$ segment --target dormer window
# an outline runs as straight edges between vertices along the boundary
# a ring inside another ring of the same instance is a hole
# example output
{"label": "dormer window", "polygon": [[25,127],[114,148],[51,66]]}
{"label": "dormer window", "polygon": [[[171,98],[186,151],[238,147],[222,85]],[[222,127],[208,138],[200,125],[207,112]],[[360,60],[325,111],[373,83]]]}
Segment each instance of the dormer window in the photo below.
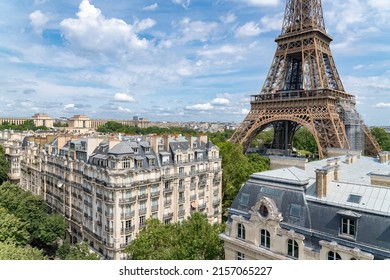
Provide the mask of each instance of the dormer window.
{"label": "dormer window", "polygon": [[357,230],[358,220],[361,216],[361,215],[352,211],[348,210],[343,210],[345,211],[340,211],[337,213],[341,216],[340,223],[340,237],[350,238],[354,239],[356,238]]}
{"label": "dormer window", "polygon": [[129,159],[125,159],[122,161],[122,165],[123,169],[126,169],[131,167],[131,163]]}

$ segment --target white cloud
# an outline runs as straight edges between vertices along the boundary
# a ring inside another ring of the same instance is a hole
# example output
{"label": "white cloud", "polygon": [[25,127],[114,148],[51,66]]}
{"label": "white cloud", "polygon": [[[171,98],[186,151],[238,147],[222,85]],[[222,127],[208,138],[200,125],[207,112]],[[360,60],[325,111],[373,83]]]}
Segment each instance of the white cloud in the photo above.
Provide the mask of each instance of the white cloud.
{"label": "white cloud", "polygon": [[279,4],[279,0],[243,0],[241,1],[245,2],[250,5],[257,6],[275,6]]}
{"label": "white cloud", "polygon": [[190,6],[191,0],[172,0],[172,4],[173,2],[174,4],[182,6],[184,9],[188,9],[189,4]]}
{"label": "white cloud", "polygon": [[242,51],[240,47],[238,47],[230,45],[222,45],[224,46],[219,46],[221,47],[211,49],[207,47],[204,47],[202,50],[198,51],[198,55],[205,56],[210,58],[214,57],[218,55],[225,54],[236,54]]}
{"label": "white cloud", "polygon": [[71,110],[75,109],[76,105],[75,107],[75,104],[66,104],[65,106],[64,104],[64,109],[67,110]]}
{"label": "white cloud", "polygon": [[225,98],[216,98],[212,100],[211,103],[213,105],[227,105],[231,102],[227,99]]}
{"label": "white cloud", "polygon": [[34,0],[34,5],[40,5],[45,3],[49,1],[50,0]]}
{"label": "white cloud", "polygon": [[134,31],[137,32],[143,31],[152,28],[154,25],[155,27],[156,22],[155,20],[148,18],[134,23]]}
{"label": "white cloud", "polygon": [[152,4],[148,6],[146,6],[141,10],[148,11],[154,11],[158,9],[159,5],[156,3]]}
{"label": "white cloud", "polygon": [[390,8],[389,1],[387,0],[368,0],[369,5],[380,10],[390,10]]}
{"label": "white cloud", "polygon": [[363,66],[365,65],[360,64],[353,67],[354,70],[359,70],[365,67]]}
{"label": "white cloud", "polygon": [[224,24],[228,24],[236,21],[237,18],[235,14],[231,12],[225,15],[220,17],[220,19]]}
{"label": "white cloud", "polygon": [[119,106],[118,109],[119,112],[131,113],[132,111],[130,109]]}
{"label": "white cloud", "polygon": [[34,30],[37,34],[41,35],[46,24],[49,20],[49,18],[39,10],[35,11],[29,15],[30,21],[30,23]]}
{"label": "white cloud", "polygon": [[218,24],[215,22],[193,21],[190,20],[190,18],[185,18],[179,22],[182,35],[180,40],[183,44],[184,43],[192,41],[196,41],[206,42],[211,36],[218,28]]}
{"label": "white cloud", "polygon": [[250,110],[248,109],[241,109],[241,115],[247,115],[248,114]]}
{"label": "white cloud", "polygon": [[374,106],[377,108],[390,108],[390,103],[385,103],[381,102],[383,103],[379,103]]}
{"label": "white cloud", "polygon": [[210,103],[205,103],[201,104],[196,104],[188,106],[185,107],[186,110],[204,111],[213,110],[214,108],[214,106]]}
{"label": "white cloud", "polygon": [[[89,51],[105,52],[109,53],[122,50],[126,51],[129,49],[143,49],[147,47],[148,43],[146,39],[140,39],[137,35],[134,27],[131,25],[120,19],[115,18],[107,19],[102,14],[101,10],[90,4],[89,0],[83,0],[80,4],[76,19],[70,18],[63,20],[60,25],[65,37],[70,43],[74,47]],[[153,25],[153,21],[148,19],[140,22],[139,21],[137,26],[138,30],[142,30]]]}
{"label": "white cloud", "polygon": [[135,102],[135,99],[131,96],[127,94],[123,93],[116,93],[114,97],[114,100],[120,102]]}
{"label": "white cloud", "polygon": [[235,33],[236,37],[250,37],[259,35],[262,31],[258,23],[252,21],[243,25],[238,28],[237,29]]}

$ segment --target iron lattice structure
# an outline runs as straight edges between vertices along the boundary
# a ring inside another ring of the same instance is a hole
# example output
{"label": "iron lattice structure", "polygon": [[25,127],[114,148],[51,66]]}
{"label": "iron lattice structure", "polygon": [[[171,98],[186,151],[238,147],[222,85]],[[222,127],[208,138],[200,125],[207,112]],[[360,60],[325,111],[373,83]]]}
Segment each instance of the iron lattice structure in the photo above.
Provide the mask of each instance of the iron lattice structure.
{"label": "iron lattice structure", "polygon": [[369,155],[377,155],[380,151],[380,147],[364,124],[355,108],[355,97],[345,92],[331,52],[330,45],[332,38],[326,33],[321,0],[287,0],[281,35],[275,39],[277,46],[274,58],[260,94],[251,97],[251,110],[237,129],[232,137],[231,141],[241,143],[246,151],[250,144],[257,134],[272,124],[274,131],[274,138],[271,149],[286,150],[291,149],[294,134],[299,127],[304,126],[311,132],[318,146],[319,157],[325,157],[327,147],[338,148],[360,149]]}

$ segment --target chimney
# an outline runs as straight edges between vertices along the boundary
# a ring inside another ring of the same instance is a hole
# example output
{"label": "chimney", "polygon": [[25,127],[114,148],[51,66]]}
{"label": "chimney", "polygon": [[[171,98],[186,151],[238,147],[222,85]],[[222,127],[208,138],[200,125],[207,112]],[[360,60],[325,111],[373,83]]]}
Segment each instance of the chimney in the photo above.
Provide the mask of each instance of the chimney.
{"label": "chimney", "polygon": [[385,164],[389,159],[389,155],[390,155],[388,152],[380,152],[379,155],[379,160],[381,164]]}
{"label": "chimney", "polygon": [[113,147],[121,142],[119,139],[114,138],[110,138],[109,140],[108,138],[109,144],[109,149],[110,151]]}
{"label": "chimney", "polygon": [[160,142],[161,137],[157,135],[151,135],[150,138],[150,144],[155,153],[157,154],[159,151],[158,147]]}
{"label": "chimney", "polygon": [[331,181],[335,178],[335,168],[333,167],[324,167],[324,168],[316,170],[316,190],[317,196],[318,198],[322,198],[327,196],[327,190],[329,186]]}
{"label": "chimney", "polygon": [[169,146],[169,144],[170,136],[166,134],[164,134],[163,137],[163,142],[165,150],[168,152],[170,151]]}
{"label": "chimney", "polygon": [[203,142],[204,143],[208,143],[208,139],[207,134],[203,135],[200,135],[199,138],[199,142],[202,143]]}

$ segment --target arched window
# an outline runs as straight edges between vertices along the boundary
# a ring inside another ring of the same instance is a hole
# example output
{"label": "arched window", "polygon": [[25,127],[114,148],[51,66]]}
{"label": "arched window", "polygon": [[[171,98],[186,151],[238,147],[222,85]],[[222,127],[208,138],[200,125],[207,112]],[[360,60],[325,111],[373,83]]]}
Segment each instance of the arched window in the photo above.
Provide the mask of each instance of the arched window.
{"label": "arched window", "polygon": [[243,224],[239,223],[237,226],[237,237],[243,239],[245,239],[245,226]]}
{"label": "arched window", "polygon": [[294,258],[298,259],[299,255],[299,249],[298,244],[295,240],[289,239],[287,243],[287,255]]}
{"label": "arched window", "polygon": [[329,251],[328,254],[328,260],[341,260],[341,256],[337,253],[333,251]]}
{"label": "arched window", "polygon": [[269,231],[265,230],[266,229],[261,229],[260,236],[260,245],[267,248],[270,248],[270,235]]}

